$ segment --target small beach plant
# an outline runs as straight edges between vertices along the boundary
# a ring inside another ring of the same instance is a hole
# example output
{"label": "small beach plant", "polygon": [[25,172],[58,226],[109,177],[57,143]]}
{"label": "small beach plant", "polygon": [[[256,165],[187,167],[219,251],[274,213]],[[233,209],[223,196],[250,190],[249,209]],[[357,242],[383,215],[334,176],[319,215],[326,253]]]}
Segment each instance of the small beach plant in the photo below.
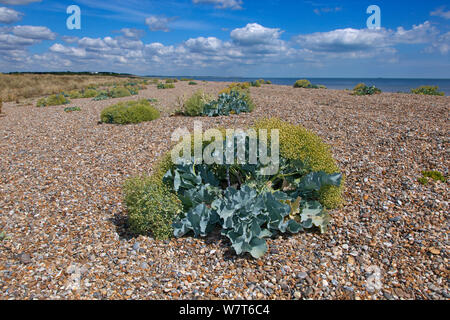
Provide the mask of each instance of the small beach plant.
{"label": "small beach plant", "polygon": [[381,93],[381,90],[377,88],[374,86],[369,87],[363,83],[359,83],[353,90],[353,95],[357,95],[361,96],[366,95],[372,95]]}
{"label": "small beach plant", "polygon": [[444,92],[440,92],[438,86],[421,86],[415,89],[411,89],[411,92],[414,94],[425,95],[444,96],[445,94]]}
{"label": "small beach plant", "polygon": [[68,113],[79,111],[81,111],[81,108],[76,106],[72,107],[68,107],[63,110]]}
{"label": "small beach plant", "polygon": [[160,113],[157,109],[153,107],[147,99],[142,99],[137,101],[132,101],[122,102],[106,108],[101,112],[101,122],[109,124],[118,124],[122,125],[129,124],[134,124],[147,121],[151,121],[160,118]]}
{"label": "small beach plant", "polygon": [[42,98],[37,101],[37,107],[41,107],[54,106],[68,104],[70,103],[70,100],[63,94],[59,94],[55,95],[52,95],[45,98]]}
{"label": "small beach plant", "polygon": [[297,80],[294,85],[294,88],[298,88],[315,89],[326,89],[326,86],[322,85],[318,85],[310,84],[312,83],[308,80],[304,79],[300,80]]}
{"label": "small beach plant", "polygon": [[311,83],[309,80],[303,79],[301,80],[297,80],[294,85],[294,88],[310,88],[312,84]]}
{"label": "small beach plant", "polygon": [[198,90],[189,98],[184,102],[183,110],[182,113],[187,116],[193,117],[200,116],[204,114],[205,105],[211,101],[212,100],[214,100],[210,96],[205,94],[202,90]]}
{"label": "small beach plant", "polygon": [[175,85],[172,83],[160,83],[157,85],[157,89],[171,89],[175,88]]}
{"label": "small beach plant", "polygon": [[422,178],[427,180],[430,179],[434,181],[438,181],[445,182],[448,180],[446,179],[445,179],[444,175],[438,171],[422,171]]}

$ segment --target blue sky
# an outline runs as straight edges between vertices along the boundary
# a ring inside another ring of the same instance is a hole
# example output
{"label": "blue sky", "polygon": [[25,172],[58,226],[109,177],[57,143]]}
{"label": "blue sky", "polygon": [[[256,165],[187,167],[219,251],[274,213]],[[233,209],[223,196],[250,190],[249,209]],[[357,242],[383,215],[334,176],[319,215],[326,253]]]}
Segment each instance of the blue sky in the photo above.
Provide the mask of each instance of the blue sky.
{"label": "blue sky", "polygon": [[[104,71],[127,72],[143,75],[240,76],[247,77],[371,77],[450,78],[450,6],[447,1],[375,1],[353,0],[340,1],[302,0],[289,1],[273,0],[170,0],[166,1],[136,0],[121,1],[117,0],[99,1],[91,0],[56,1],[52,0],[0,0],[0,72],[21,71]],[[81,30],[68,30],[66,8],[71,5],[78,5],[81,10]],[[378,5],[381,10],[381,29],[368,30],[366,9],[371,5]]]}

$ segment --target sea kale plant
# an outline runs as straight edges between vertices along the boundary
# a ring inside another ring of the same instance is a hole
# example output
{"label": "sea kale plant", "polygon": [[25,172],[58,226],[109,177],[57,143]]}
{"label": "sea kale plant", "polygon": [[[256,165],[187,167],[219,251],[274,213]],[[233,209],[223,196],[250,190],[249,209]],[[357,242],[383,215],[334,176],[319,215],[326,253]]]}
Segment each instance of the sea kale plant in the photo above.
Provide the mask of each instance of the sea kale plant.
{"label": "sea kale plant", "polygon": [[204,106],[203,115],[209,117],[224,116],[228,116],[231,114],[249,113],[253,111],[254,107],[248,92],[241,91],[237,90],[231,90],[230,93],[224,93],[220,94],[217,100],[212,101]]}
{"label": "sea kale plant", "polygon": [[177,113],[187,116],[195,117],[200,116],[216,117],[219,116],[228,116],[232,114],[248,113],[254,111],[254,104],[251,98],[248,90],[235,86],[230,86],[220,92],[216,101],[214,99],[200,90],[196,91],[189,99],[181,99],[180,108]]}
{"label": "sea kale plant", "polygon": [[366,95],[372,95],[381,93],[381,90],[377,88],[374,86],[368,86],[363,83],[359,83],[353,90],[353,95],[357,95],[361,96]]}
{"label": "sea kale plant", "polygon": [[[231,246],[238,255],[248,253],[255,258],[260,258],[268,251],[267,238],[283,234],[295,234],[304,230],[316,228],[325,233],[331,219],[327,209],[337,209],[343,202],[344,178],[332,157],[329,147],[316,135],[300,126],[292,125],[277,119],[261,120],[251,129],[261,138],[261,130],[266,130],[269,134],[266,139],[259,139],[255,161],[241,161],[250,159],[252,147],[250,136],[236,130],[232,135],[219,131],[224,139],[220,140],[216,138],[204,141],[200,144],[203,155],[208,154],[216,160],[212,162],[198,162],[195,157],[184,157],[175,161],[169,153],[157,165],[152,176],[132,179],[127,182],[124,193],[129,214],[129,226],[134,232],[145,235],[151,233],[159,239],[167,239],[171,233],[178,238],[192,233],[195,237],[204,237],[217,228],[231,242]],[[186,149],[196,149],[189,137],[186,141]],[[279,131],[279,140],[273,138],[273,128]],[[274,151],[279,149],[279,157],[271,157],[278,153]],[[227,150],[225,155],[218,150]],[[233,161],[227,161],[231,154]],[[269,153],[271,162],[266,160]]]}

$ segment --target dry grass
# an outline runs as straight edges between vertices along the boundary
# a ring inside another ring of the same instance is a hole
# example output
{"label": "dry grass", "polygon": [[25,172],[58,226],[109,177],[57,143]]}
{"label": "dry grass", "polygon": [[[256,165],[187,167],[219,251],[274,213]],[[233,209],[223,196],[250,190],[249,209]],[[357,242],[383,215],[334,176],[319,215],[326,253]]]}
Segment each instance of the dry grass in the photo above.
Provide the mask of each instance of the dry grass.
{"label": "dry grass", "polygon": [[110,76],[82,75],[65,75],[35,74],[16,74],[12,75],[8,74],[0,74],[0,99],[6,102],[11,101],[17,101],[20,99],[25,99],[60,93],[60,92],[80,89],[88,87],[92,85],[105,85],[115,83],[127,82],[132,78],[126,78]]}

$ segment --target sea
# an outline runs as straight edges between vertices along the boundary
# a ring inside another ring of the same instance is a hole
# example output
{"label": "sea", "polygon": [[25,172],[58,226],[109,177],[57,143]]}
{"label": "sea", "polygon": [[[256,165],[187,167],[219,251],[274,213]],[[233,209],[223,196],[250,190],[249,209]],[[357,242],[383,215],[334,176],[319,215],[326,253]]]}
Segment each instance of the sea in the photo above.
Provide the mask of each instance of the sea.
{"label": "sea", "polygon": [[[281,85],[293,85],[297,79],[308,79],[313,84],[319,84],[324,85],[329,89],[338,89],[336,90],[353,89],[358,83],[364,83],[369,86],[373,85],[385,92],[391,92],[395,93],[399,92],[406,93],[410,93],[412,88],[416,88],[423,85],[439,86],[440,91],[444,92],[446,96],[450,96],[450,79],[414,79],[410,78],[406,79],[384,78],[305,78],[299,77],[297,78],[263,78],[266,80],[270,80],[272,84]],[[171,77],[153,76],[151,77],[168,78],[186,78],[190,79],[220,82],[251,82],[262,78],[223,77],[199,76],[183,76]]]}

